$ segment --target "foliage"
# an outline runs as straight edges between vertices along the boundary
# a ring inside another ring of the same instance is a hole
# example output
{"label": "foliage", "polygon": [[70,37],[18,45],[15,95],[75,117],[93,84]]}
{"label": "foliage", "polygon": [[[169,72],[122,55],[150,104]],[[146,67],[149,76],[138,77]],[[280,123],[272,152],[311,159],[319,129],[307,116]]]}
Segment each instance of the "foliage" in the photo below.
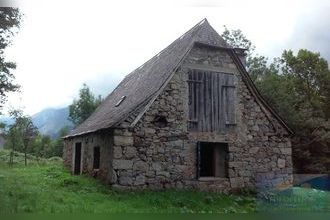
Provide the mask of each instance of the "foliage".
{"label": "foliage", "polygon": [[21,20],[22,15],[17,8],[1,7],[0,10],[0,108],[6,100],[7,94],[9,92],[17,91],[19,88],[19,86],[13,82],[14,76],[10,71],[16,68],[16,64],[12,62],[6,61],[4,54],[5,49],[10,45],[13,36],[19,28]]}
{"label": "foliage", "polygon": [[101,103],[102,101],[101,95],[96,98],[94,94],[93,95],[89,88],[86,84],[83,84],[83,85],[79,92],[79,99],[74,99],[72,104],[69,107],[69,120],[73,122],[76,126],[80,124],[90,116]]}
{"label": "foliage", "polygon": [[[238,195],[233,195],[199,192],[189,190],[139,191],[117,191],[111,188],[107,185],[103,185],[91,177],[81,176],[72,176],[63,166],[61,162],[52,162],[48,159],[38,163],[29,162],[27,168],[21,164],[16,164],[11,168],[5,163],[1,161],[3,151],[0,151],[0,213],[25,213],[29,212],[38,213],[124,213],[237,213],[255,212],[255,200],[253,197]],[[15,158],[16,162],[21,160]]]}
{"label": "foliage", "polygon": [[297,116],[289,122],[296,131],[293,148],[294,152],[294,159],[297,170],[301,172],[322,173],[329,173],[330,169],[330,122],[329,118],[330,114],[330,71],[327,61],[318,54],[304,49],[298,51],[297,55],[294,55],[292,51],[284,51],[282,57],[282,71],[286,80],[291,81],[292,86],[288,92],[295,97],[291,104],[294,112]]}
{"label": "foliage", "polygon": [[[9,126],[9,130],[7,136],[7,141],[9,142],[11,146],[12,152],[16,149],[16,150],[20,150],[25,152],[26,155],[30,143],[38,133],[38,129],[33,125],[31,117],[25,115],[24,116],[22,111],[20,110],[14,110],[10,111],[10,113],[11,117],[12,116],[15,121],[12,125]],[[26,164],[26,156],[25,158],[25,166]],[[13,162],[11,159],[11,163]]]}
{"label": "foliage", "polygon": [[5,126],[6,134],[6,139],[5,148],[14,151],[29,153],[38,157],[43,157],[47,158],[56,156],[61,157],[63,149],[63,141],[62,137],[68,134],[69,128],[65,127],[60,130],[56,139],[52,139],[49,135],[43,135],[39,133],[37,127],[33,125],[32,121],[30,117],[23,114],[22,110],[14,110],[10,112],[11,117],[14,119],[14,123],[8,126]]}
{"label": "foliage", "polygon": [[229,30],[225,25],[224,27],[225,29],[221,36],[228,44],[234,48],[239,48],[246,49],[248,52],[248,54],[252,54],[254,52],[255,48],[255,47],[250,40],[248,40],[241,30],[237,29],[238,30]]}
{"label": "foliage", "polygon": [[253,52],[255,48],[249,40],[244,36],[240,30],[233,30],[229,31],[227,28],[222,36],[234,47],[245,47],[250,51],[247,56],[247,69],[252,79],[263,96],[277,111],[285,120],[296,133],[293,139],[293,155],[295,171],[309,173],[329,173],[330,169],[330,129],[330,71],[327,61],[318,54],[301,48],[296,55],[290,50],[285,50],[280,58],[275,58],[270,64],[267,57],[256,55]]}

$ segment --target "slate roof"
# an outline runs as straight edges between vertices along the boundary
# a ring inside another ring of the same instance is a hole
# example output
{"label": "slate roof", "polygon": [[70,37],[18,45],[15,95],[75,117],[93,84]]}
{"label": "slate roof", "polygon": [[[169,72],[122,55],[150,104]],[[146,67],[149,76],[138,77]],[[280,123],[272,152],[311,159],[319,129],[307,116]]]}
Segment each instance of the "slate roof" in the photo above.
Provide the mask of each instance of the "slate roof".
{"label": "slate roof", "polygon": [[[102,103],[91,116],[69,134],[66,138],[93,132],[103,129],[114,127],[124,120],[133,112],[137,109],[143,109],[149,102],[149,101],[158,96],[158,92],[176,70],[185,56],[196,42],[221,48],[227,48],[232,50],[230,47],[210,25],[206,19],[204,19],[183,35],[172,43],[170,45],[134,71],[127,75],[106,99]],[[120,101],[123,96],[125,96],[125,98],[117,108],[116,104]]]}

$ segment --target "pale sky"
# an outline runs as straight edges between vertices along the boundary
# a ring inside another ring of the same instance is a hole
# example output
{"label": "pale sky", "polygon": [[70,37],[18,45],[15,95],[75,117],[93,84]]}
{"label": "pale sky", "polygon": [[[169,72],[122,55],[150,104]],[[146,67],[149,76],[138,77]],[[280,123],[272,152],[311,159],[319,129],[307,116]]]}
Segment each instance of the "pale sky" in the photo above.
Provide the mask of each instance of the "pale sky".
{"label": "pale sky", "polygon": [[328,43],[330,39],[330,1],[326,0],[226,0],[165,0],[161,1],[151,0],[90,1],[74,0],[26,0],[19,5],[25,16],[21,29],[15,38],[13,44],[7,51],[8,59],[17,63],[17,68],[14,72],[17,81],[22,87],[22,94],[11,95],[6,106],[23,107],[27,114],[33,114],[49,107],[63,107],[70,104],[74,98],[78,96],[78,91],[84,82],[90,86],[93,92],[104,96],[111,92],[123,77],[152,57],[205,17],[220,34],[223,30],[223,24],[232,29],[241,29],[246,36],[256,45],[258,53],[270,57],[279,57],[284,49],[293,49],[306,48],[314,51],[318,51],[329,60],[330,54]]}

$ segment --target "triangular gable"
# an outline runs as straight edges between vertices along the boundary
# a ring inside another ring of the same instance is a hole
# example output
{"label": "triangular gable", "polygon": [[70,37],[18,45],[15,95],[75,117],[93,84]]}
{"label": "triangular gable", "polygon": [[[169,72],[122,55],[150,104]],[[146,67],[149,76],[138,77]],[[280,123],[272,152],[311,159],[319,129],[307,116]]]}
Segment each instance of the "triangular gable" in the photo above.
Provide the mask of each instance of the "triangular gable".
{"label": "triangular gable", "polygon": [[[233,49],[228,46],[218,33],[210,26],[206,19],[204,19],[158,54],[141,66],[125,77],[121,82],[114,90],[102,103],[89,118],[70,133],[67,137],[77,136],[116,126],[138,109],[141,111],[131,125],[133,126],[137,123],[144,113],[163,90],[184,59],[195,43],[200,43],[229,50],[232,55],[237,57],[238,67],[243,66]],[[243,79],[247,78],[246,81],[252,91],[257,90],[253,94],[260,100],[281,123],[290,133],[291,131],[284,122],[270,107],[261,96],[247,74]],[[246,74],[244,66],[243,69],[239,68],[242,74]],[[118,104],[123,97],[124,99],[118,106]]]}

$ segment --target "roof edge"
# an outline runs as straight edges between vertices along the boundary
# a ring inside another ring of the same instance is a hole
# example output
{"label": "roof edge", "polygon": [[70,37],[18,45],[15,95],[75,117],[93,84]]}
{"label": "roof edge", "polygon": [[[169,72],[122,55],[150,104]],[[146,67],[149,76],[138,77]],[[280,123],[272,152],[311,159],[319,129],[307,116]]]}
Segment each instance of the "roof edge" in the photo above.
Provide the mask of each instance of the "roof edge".
{"label": "roof edge", "polygon": [[234,59],[234,61],[237,65],[239,69],[242,73],[247,81],[248,86],[252,89],[252,93],[256,96],[266,108],[280,123],[288,132],[291,135],[295,134],[294,133],[293,129],[290,128],[285,121],[271,106],[263,97],[253,82],[249,74],[239,58],[234,49],[230,49],[229,51],[230,51]]}

